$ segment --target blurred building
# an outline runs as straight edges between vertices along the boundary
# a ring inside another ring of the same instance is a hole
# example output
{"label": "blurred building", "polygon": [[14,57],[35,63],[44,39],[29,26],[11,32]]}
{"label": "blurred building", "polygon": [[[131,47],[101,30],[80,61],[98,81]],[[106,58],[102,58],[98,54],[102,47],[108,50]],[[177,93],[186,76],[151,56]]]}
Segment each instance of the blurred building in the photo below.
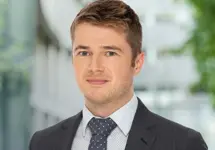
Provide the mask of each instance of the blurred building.
{"label": "blurred building", "polygon": [[[195,63],[190,55],[178,56],[163,55],[167,49],[175,48],[183,44],[189,36],[189,32],[193,25],[190,7],[182,0],[141,0],[126,0],[127,3],[138,12],[143,26],[143,49],[146,53],[146,61],[143,69],[140,75],[135,80],[135,89],[137,94],[150,109],[168,118],[198,130],[202,133],[208,144],[212,147],[208,150],[212,150],[215,146],[212,142],[215,132],[214,115],[210,106],[209,101],[207,96],[203,94],[194,95],[190,95],[188,91],[190,84],[198,80],[198,76],[195,70]],[[44,1],[40,1],[37,43],[35,54],[35,60],[33,76],[33,82],[31,102],[32,118],[32,133],[37,130],[45,128],[58,122],[63,119],[73,115],[82,109],[83,103],[83,98],[77,86],[73,72],[71,57],[71,44],[69,32],[69,28],[77,12],[89,1],[85,0],[73,0],[75,1],[65,0],[61,1],[55,0],[48,0]]]}
{"label": "blurred building", "polygon": [[40,5],[39,10],[38,32],[37,37],[37,43],[35,53],[34,67],[33,72],[31,104],[32,108],[32,121],[33,131],[41,129],[49,126],[65,118],[70,116],[81,110],[81,107],[83,103],[81,100],[83,99],[80,94],[76,85],[75,80],[72,73],[72,66],[71,57],[69,51],[60,46],[59,39],[56,35],[50,28],[45,15],[42,9],[42,5]]}

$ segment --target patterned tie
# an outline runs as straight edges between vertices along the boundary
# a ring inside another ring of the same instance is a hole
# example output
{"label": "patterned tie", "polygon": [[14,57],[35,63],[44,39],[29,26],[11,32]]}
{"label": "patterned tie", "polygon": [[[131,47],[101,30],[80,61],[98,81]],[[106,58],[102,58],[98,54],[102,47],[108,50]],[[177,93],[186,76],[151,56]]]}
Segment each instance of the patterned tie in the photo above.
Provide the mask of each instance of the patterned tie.
{"label": "patterned tie", "polygon": [[110,118],[104,119],[100,119],[92,118],[88,124],[89,127],[92,134],[92,135],[88,149],[89,150],[107,150],[107,138],[110,134],[116,127],[117,126],[115,122]]}

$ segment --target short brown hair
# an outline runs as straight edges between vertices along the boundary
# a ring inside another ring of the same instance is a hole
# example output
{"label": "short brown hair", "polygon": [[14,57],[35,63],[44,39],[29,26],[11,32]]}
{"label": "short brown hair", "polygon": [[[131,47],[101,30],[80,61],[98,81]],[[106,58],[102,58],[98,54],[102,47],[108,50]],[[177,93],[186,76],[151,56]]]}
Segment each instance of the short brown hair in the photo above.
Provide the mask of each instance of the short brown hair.
{"label": "short brown hair", "polygon": [[77,25],[81,23],[85,23],[86,22],[94,25],[110,27],[110,28],[117,29],[117,31],[123,31],[127,36],[127,42],[128,42],[132,49],[132,66],[136,65],[135,64],[134,62],[138,54],[141,53],[142,43],[142,27],[140,23],[138,15],[135,13],[133,9],[122,1],[120,0],[97,0],[93,2],[84,7],[77,15],[70,28],[70,30],[72,41],[74,38],[74,32]]}

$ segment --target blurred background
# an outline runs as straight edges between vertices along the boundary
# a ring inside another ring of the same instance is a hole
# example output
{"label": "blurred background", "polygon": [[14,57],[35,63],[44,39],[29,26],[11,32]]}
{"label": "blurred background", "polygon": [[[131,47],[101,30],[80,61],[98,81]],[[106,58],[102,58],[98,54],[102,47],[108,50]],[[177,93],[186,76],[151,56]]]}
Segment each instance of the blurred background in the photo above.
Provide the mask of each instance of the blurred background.
{"label": "blurred background", "polygon": [[[27,150],[30,138],[35,131],[45,128],[57,123],[62,120],[75,114],[81,110],[83,105],[83,97],[77,86],[74,76],[71,59],[71,43],[70,39],[69,28],[77,12],[91,0],[0,0],[0,150]],[[215,34],[215,0],[124,0],[139,14],[143,29],[143,49],[146,54],[146,60],[141,74],[136,77],[135,82],[135,91],[149,109],[167,118],[197,130],[201,132],[210,150],[215,150]]]}

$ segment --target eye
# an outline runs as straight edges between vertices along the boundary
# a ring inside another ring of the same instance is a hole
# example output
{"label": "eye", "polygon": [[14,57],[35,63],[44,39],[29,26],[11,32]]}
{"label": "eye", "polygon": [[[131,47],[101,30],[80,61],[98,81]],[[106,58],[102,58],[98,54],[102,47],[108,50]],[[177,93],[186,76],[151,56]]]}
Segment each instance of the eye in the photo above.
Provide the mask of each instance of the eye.
{"label": "eye", "polygon": [[80,51],[80,53],[79,51],[77,55],[84,56],[88,56],[89,54],[89,52],[85,51]]}
{"label": "eye", "polygon": [[109,56],[113,56],[117,55],[117,53],[112,51],[110,51],[106,52],[106,55]]}

